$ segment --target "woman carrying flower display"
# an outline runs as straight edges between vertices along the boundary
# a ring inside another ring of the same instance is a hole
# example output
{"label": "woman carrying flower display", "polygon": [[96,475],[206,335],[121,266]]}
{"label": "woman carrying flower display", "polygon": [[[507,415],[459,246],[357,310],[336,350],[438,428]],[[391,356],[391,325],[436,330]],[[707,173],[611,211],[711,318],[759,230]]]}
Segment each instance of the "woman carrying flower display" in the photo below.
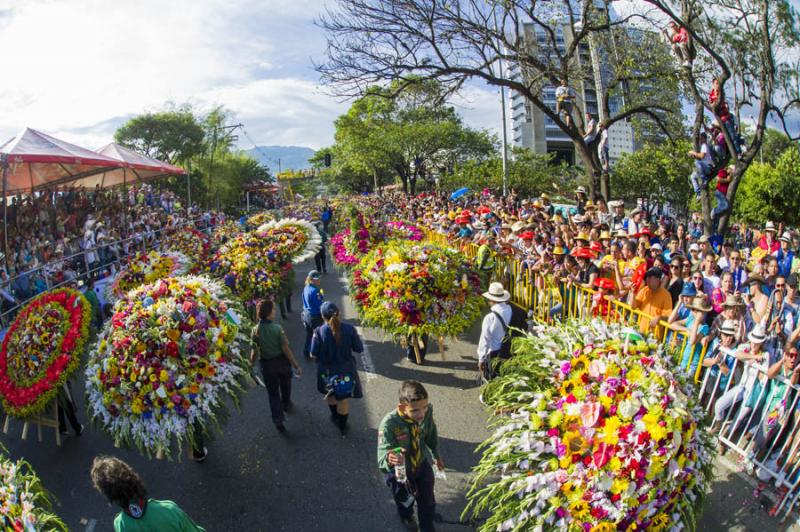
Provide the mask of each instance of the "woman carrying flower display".
{"label": "woman carrying flower display", "polygon": [[259,303],[257,313],[260,322],[252,329],[251,340],[253,346],[250,359],[252,364],[259,358],[262,375],[268,394],[272,420],[279,432],[284,433],[286,429],[284,425],[285,415],[291,408],[291,389],[292,367],[296,372],[298,376],[302,376],[302,369],[296,360],[289,346],[287,338],[282,327],[274,322],[275,312],[274,303],[270,300],[263,300]]}
{"label": "woman carrying flower display", "polygon": [[331,421],[337,425],[343,437],[348,430],[347,423],[349,412],[349,399],[363,397],[360,381],[356,369],[356,362],[352,352],[362,353],[364,349],[362,341],[354,327],[350,324],[341,322],[340,311],[333,302],[324,302],[320,308],[325,323],[314,331],[311,346],[311,354],[317,361],[317,388],[320,393],[324,394],[331,413]]}

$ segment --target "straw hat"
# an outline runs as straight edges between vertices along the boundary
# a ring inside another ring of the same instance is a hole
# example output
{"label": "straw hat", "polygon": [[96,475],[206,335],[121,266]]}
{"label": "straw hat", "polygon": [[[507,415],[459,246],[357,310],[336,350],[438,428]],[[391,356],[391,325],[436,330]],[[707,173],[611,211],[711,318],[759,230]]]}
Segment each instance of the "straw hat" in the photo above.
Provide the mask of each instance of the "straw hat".
{"label": "straw hat", "polygon": [[781,241],[791,244],[792,242],[791,236],[789,232],[784,232],[779,239]]}
{"label": "straw hat", "polygon": [[590,240],[589,236],[586,232],[582,231],[578,233],[578,234],[575,238],[575,240],[582,240],[587,242]]}
{"label": "straw hat", "polygon": [[490,284],[488,291],[482,294],[485,298],[491,301],[498,302],[504,302],[509,300],[511,296],[509,292],[505,290],[502,284],[498,282],[494,282]]}
{"label": "straw hat", "polygon": [[722,325],[720,329],[720,333],[723,334],[732,336],[736,334],[737,323],[733,320],[725,320]]}
{"label": "straw hat", "polygon": [[751,284],[752,282],[756,282],[762,285],[766,284],[766,281],[761,275],[757,274],[750,274],[747,279],[746,282],[747,285]]}
{"label": "straw hat", "polygon": [[580,186],[575,189],[575,193],[579,193],[586,194],[586,190],[585,187],[581,186]]}
{"label": "straw hat", "polygon": [[770,231],[775,232],[776,232],[776,229],[774,223],[771,221],[767,221],[764,228],[764,232]]}
{"label": "straw hat", "polygon": [[525,223],[521,221],[518,221],[513,224],[512,224],[511,228],[512,232],[517,233],[521,231],[525,228]]}
{"label": "straw hat", "polygon": [[748,339],[751,343],[758,344],[763,343],[766,339],[766,334],[762,326],[758,324],[748,335]]}
{"label": "straw hat", "polygon": [[601,232],[599,238],[601,241],[604,240],[611,240],[611,236],[608,230]]}
{"label": "straw hat", "polygon": [[552,251],[552,254],[555,255],[564,255],[567,253],[566,252],[563,247],[559,246],[555,246]]}
{"label": "straw hat", "polygon": [[705,296],[699,295],[693,298],[691,303],[686,307],[692,310],[696,310],[702,312],[708,312],[712,310],[711,306],[707,301]]}
{"label": "straw hat", "polygon": [[726,299],[722,305],[722,307],[729,307],[727,308],[736,307],[743,307],[744,303],[740,295],[732,294],[727,294]]}
{"label": "straw hat", "polygon": [[548,194],[543,192],[540,196],[540,199],[547,201],[551,200],[550,199]]}

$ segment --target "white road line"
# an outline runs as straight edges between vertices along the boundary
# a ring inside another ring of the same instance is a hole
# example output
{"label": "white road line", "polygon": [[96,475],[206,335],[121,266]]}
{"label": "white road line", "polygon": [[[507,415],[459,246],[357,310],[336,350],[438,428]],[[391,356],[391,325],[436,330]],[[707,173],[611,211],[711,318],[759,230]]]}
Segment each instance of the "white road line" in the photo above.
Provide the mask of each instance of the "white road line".
{"label": "white road line", "polygon": [[363,329],[360,326],[355,329],[362,339],[362,343],[364,343],[364,350],[360,356],[364,373],[365,374],[367,382],[376,378],[375,366],[367,345],[364,339]]}

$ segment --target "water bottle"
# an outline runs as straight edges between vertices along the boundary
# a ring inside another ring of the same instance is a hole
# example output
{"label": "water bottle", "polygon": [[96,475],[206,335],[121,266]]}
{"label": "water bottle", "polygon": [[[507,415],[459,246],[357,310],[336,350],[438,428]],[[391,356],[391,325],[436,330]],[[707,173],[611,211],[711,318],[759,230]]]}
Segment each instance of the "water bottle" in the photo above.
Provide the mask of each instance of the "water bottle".
{"label": "water bottle", "polygon": [[[405,459],[402,464],[396,465],[394,467],[394,471],[396,480],[401,483],[405,483],[407,480],[407,475],[405,463]],[[403,454],[403,448],[397,448],[392,451],[397,454]]]}

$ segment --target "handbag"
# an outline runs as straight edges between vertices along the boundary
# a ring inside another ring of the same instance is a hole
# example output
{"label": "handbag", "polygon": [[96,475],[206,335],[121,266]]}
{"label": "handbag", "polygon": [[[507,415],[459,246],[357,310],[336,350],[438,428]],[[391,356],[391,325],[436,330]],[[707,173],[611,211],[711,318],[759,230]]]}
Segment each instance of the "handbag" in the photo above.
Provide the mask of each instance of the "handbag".
{"label": "handbag", "polygon": [[330,394],[340,397],[348,397],[352,395],[355,385],[355,377],[347,373],[339,373],[323,377],[326,383],[326,386]]}

